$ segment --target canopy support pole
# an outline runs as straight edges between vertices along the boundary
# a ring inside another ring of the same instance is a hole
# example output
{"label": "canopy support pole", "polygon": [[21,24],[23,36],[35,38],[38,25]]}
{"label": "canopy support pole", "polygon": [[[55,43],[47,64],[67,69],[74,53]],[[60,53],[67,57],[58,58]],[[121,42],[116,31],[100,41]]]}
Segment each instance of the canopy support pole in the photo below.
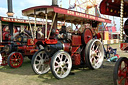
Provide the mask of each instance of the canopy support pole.
{"label": "canopy support pole", "polygon": [[32,36],[32,37],[34,40],[33,35],[33,31],[31,25],[29,18],[29,17],[28,15],[28,19],[31,32]]}
{"label": "canopy support pole", "polygon": [[124,0],[121,0],[121,4],[120,13],[120,42],[123,42],[123,18],[124,6]]}
{"label": "canopy support pole", "polygon": [[44,15],[46,15],[46,19],[45,30],[45,39],[47,39],[47,13]]}
{"label": "canopy support pole", "polygon": [[34,15],[35,18],[34,29],[33,28],[34,33],[33,38],[36,38],[36,33],[37,29],[36,24],[36,15]]}
{"label": "canopy support pole", "polygon": [[0,42],[2,42],[2,22],[0,20]]}
{"label": "canopy support pole", "polygon": [[51,27],[48,35],[48,39],[46,40],[50,40],[49,39],[51,32],[54,22],[56,17],[56,13],[55,12],[53,19]]}

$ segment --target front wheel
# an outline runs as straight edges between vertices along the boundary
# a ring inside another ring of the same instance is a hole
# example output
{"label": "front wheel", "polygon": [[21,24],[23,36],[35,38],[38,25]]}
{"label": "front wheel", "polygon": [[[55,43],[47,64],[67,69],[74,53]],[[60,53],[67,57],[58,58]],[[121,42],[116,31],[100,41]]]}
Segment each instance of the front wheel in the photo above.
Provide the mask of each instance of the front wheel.
{"label": "front wheel", "polygon": [[47,73],[50,69],[49,60],[49,58],[46,52],[42,49],[38,51],[33,55],[31,63],[32,68],[35,73],[40,75],[43,74]]}
{"label": "front wheel", "polygon": [[7,60],[8,64],[11,68],[17,68],[21,66],[23,62],[23,57],[21,53],[17,52],[14,52],[10,54]]}
{"label": "front wheel", "polygon": [[122,57],[120,58],[119,58],[115,65],[114,69],[113,74],[114,85],[128,85],[128,59],[126,57]]}
{"label": "front wheel", "polygon": [[72,66],[72,62],[71,57],[67,52],[63,51],[59,51],[57,52],[53,55],[51,60],[50,67],[52,72],[55,77],[55,78],[60,79],[64,78],[68,76],[71,70]]}

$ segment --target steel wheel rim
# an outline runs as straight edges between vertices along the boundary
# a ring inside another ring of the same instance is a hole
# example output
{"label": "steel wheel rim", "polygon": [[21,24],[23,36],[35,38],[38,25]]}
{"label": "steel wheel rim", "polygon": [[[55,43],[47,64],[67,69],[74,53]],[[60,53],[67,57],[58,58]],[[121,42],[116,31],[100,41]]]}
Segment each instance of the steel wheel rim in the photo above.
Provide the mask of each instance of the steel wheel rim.
{"label": "steel wheel rim", "polygon": [[121,85],[127,85],[128,83],[128,64],[127,60],[123,60],[120,64],[118,70],[118,84]]}
{"label": "steel wheel rim", "polygon": [[10,65],[15,68],[16,68],[22,65],[23,61],[23,57],[21,53],[13,53],[10,58]]}
{"label": "steel wheel rim", "polygon": [[36,56],[34,60],[34,68],[39,74],[43,74],[49,71],[50,70],[49,59],[48,55],[44,52],[46,51],[42,51],[40,52],[36,55]]}
{"label": "steel wheel rim", "polygon": [[89,58],[90,62],[93,68],[96,69],[100,68],[103,62],[104,51],[103,48],[101,41],[98,40],[94,41],[91,45],[90,49],[89,53],[90,51]]}
{"label": "steel wheel rim", "polygon": [[61,52],[57,54],[53,62],[53,69],[56,75],[60,78],[65,78],[67,75],[68,77],[68,75],[70,72],[72,66],[72,62],[71,57],[70,55],[64,52]]}

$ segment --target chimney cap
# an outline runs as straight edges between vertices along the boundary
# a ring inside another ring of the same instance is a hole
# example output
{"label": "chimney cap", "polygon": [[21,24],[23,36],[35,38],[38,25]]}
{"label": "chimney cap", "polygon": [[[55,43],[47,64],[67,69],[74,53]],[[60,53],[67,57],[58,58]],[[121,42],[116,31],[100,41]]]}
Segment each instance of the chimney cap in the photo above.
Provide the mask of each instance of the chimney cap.
{"label": "chimney cap", "polygon": [[12,12],[7,12],[8,17],[13,17],[14,13]]}

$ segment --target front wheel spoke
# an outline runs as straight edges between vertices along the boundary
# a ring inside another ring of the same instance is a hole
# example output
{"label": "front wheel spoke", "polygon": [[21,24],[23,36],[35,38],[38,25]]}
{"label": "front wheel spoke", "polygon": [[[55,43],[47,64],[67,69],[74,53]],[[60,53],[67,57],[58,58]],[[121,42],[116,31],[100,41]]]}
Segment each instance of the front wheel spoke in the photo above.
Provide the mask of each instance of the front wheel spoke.
{"label": "front wheel spoke", "polygon": [[63,68],[61,68],[60,76],[64,75],[63,74]]}
{"label": "front wheel spoke", "polygon": [[63,74],[66,72],[63,67],[62,70]]}
{"label": "front wheel spoke", "polygon": [[91,51],[90,49],[90,53],[93,54],[96,52],[92,50]]}
{"label": "front wheel spoke", "polygon": [[91,49],[92,50],[94,51],[95,44],[94,44]]}
{"label": "front wheel spoke", "polygon": [[102,61],[101,59],[97,59],[97,63],[99,64],[103,62]]}
{"label": "front wheel spoke", "polygon": [[103,61],[97,60],[96,59],[95,64],[96,67],[100,65],[99,64]]}
{"label": "front wheel spoke", "polygon": [[43,54],[41,58],[41,54],[38,55],[38,56],[40,59],[40,61],[43,57]]}
{"label": "front wheel spoke", "polygon": [[56,61],[55,60],[55,64],[59,65],[58,64],[60,63]]}
{"label": "front wheel spoke", "polygon": [[57,74],[60,68],[58,68],[55,70],[55,71]]}
{"label": "front wheel spoke", "polygon": [[41,60],[36,59],[35,62],[37,61],[38,62]]}
{"label": "front wheel spoke", "polygon": [[39,63],[34,65],[36,66],[36,67],[40,65]]}
{"label": "front wheel spoke", "polygon": [[63,55],[61,53],[59,57],[60,61],[62,61],[62,59]]}
{"label": "front wheel spoke", "polygon": [[65,56],[64,62],[66,62],[66,60],[68,60]]}
{"label": "front wheel spoke", "polygon": [[38,72],[41,66],[40,64],[37,69],[38,69]]}
{"label": "front wheel spoke", "polygon": [[15,61],[15,59],[10,59],[11,61]]}
{"label": "front wheel spoke", "polygon": [[127,67],[125,65],[125,67],[121,69],[121,73],[122,72],[125,70],[126,70]]}
{"label": "front wheel spoke", "polygon": [[11,61],[15,64],[16,64],[16,61]]}
{"label": "front wheel spoke", "polygon": [[128,72],[124,71],[120,73],[122,77],[123,76],[126,77],[127,73]]}
{"label": "front wheel spoke", "polygon": [[68,67],[66,65],[62,68],[64,68],[68,69]]}
{"label": "front wheel spoke", "polygon": [[44,60],[48,59],[47,58],[47,55],[43,55]]}
{"label": "front wheel spoke", "polygon": [[60,66],[58,65],[54,67],[56,68],[54,69],[60,68]]}
{"label": "front wheel spoke", "polygon": [[97,57],[97,60],[101,58],[101,55],[99,54],[95,57]]}
{"label": "front wheel spoke", "polygon": [[97,46],[95,50],[96,51],[98,51],[99,46]]}
{"label": "front wheel spoke", "polygon": [[14,57],[17,58],[17,57],[14,53]]}
{"label": "front wheel spoke", "polygon": [[127,85],[128,83],[128,78],[126,78],[125,81],[125,85]]}
{"label": "front wheel spoke", "polygon": [[120,84],[121,84],[121,82],[126,78],[124,77],[117,82]]}
{"label": "front wheel spoke", "polygon": [[64,65],[69,64],[69,61],[63,63],[66,64]]}
{"label": "front wheel spoke", "polygon": [[94,56],[93,57],[92,55],[90,59],[90,60],[92,64],[95,59]]}
{"label": "front wheel spoke", "polygon": [[21,59],[19,56],[17,59]]}
{"label": "front wheel spoke", "polygon": [[42,67],[41,71],[44,71],[45,70],[45,66],[43,64]]}

